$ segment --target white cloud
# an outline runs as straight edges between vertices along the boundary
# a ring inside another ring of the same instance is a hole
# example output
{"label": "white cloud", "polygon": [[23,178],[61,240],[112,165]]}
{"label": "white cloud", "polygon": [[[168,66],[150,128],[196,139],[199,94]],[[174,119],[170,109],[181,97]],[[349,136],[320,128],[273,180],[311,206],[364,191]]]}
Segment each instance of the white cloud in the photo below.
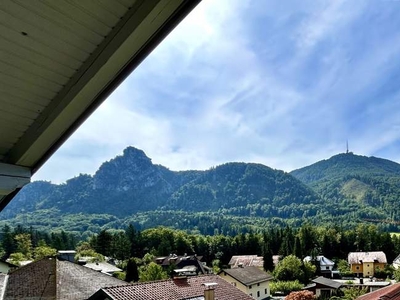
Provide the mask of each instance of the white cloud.
{"label": "white cloud", "polygon": [[[365,109],[368,96],[364,91],[376,86],[387,77],[386,68],[400,47],[399,37],[391,37],[371,44],[369,51],[357,51],[350,47],[352,34],[347,28],[363,16],[363,3],[358,1],[308,2],[301,6],[288,8],[279,1],[264,2],[231,0],[203,0],[196,8],[110,97],[36,175],[35,179],[49,179],[59,182],[81,173],[94,173],[101,163],[121,153],[124,148],[131,145],[141,149],[155,162],[175,170],[190,169],[204,169],[229,161],[260,162],[272,167],[289,171],[345,150],[345,142],[348,137],[355,152],[372,155],[382,144],[389,145],[399,138],[399,132],[391,127],[397,115],[384,104],[380,110],[393,117],[380,124],[372,124],[377,114],[356,111],[356,104],[361,103]],[[353,128],[349,113],[358,118],[365,113],[372,120],[364,123],[368,128]],[[275,29],[271,52],[263,43],[267,26]],[[327,39],[331,39],[327,47],[318,47]],[[256,18],[262,18],[262,27],[257,26]],[[374,135],[380,138],[370,142]],[[279,44],[281,38],[286,43]],[[371,104],[373,112],[376,104]]]}

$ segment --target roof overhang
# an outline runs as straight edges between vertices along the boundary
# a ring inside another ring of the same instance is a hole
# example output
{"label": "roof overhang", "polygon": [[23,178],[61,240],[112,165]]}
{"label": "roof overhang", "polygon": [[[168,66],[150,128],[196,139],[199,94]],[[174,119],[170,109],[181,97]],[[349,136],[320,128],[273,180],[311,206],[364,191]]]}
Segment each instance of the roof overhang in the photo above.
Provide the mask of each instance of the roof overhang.
{"label": "roof overhang", "polygon": [[102,1],[59,1],[33,1],[17,2],[1,1],[0,6],[0,15],[5,25],[0,25],[0,212],[22,187],[29,182],[30,178],[63,143],[164,38],[201,0],[124,0]]}

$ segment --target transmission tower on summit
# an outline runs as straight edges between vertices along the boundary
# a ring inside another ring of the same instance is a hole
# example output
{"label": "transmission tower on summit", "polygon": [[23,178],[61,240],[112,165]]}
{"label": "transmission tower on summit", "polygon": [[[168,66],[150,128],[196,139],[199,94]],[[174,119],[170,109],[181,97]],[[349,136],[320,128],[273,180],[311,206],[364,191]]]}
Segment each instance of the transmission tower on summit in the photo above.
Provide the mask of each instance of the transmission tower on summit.
{"label": "transmission tower on summit", "polygon": [[348,140],[346,140],[346,154],[349,154],[349,151]]}

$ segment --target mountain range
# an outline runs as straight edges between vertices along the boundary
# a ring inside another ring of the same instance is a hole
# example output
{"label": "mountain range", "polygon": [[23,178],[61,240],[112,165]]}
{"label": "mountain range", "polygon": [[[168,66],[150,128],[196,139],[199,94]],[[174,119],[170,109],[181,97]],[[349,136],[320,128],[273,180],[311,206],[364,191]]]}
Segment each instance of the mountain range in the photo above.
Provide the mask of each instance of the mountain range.
{"label": "mountain range", "polygon": [[160,165],[153,164],[143,151],[129,146],[118,156],[104,163],[93,176],[82,174],[59,185],[43,181],[36,181],[26,186],[0,214],[0,224],[5,223],[16,225],[31,225],[47,230],[62,229],[88,235],[103,228],[120,228],[131,222],[141,228],[158,225],[164,225],[199,231],[203,233],[230,232],[243,228],[250,229],[285,222],[297,225],[306,220],[317,223],[321,222],[344,226],[360,222],[375,222],[391,229],[398,227],[396,222],[400,217],[400,207],[398,199],[400,192],[400,164],[380,158],[363,156],[347,153],[339,154],[306,167],[288,173],[259,164],[249,163],[228,163],[203,171],[172,171]]}

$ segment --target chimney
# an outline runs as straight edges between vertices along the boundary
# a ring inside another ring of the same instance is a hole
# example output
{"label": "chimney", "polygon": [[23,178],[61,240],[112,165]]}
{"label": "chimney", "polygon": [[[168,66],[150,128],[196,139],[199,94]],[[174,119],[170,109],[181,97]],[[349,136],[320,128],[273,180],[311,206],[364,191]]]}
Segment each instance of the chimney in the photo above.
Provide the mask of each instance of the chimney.
{"label": "chimney", "polygon": [[219,284],[215,283],[204,283],[203,285],[205,286],[204,295],[204,299],[207,300],[215,300],[215,287]]}

